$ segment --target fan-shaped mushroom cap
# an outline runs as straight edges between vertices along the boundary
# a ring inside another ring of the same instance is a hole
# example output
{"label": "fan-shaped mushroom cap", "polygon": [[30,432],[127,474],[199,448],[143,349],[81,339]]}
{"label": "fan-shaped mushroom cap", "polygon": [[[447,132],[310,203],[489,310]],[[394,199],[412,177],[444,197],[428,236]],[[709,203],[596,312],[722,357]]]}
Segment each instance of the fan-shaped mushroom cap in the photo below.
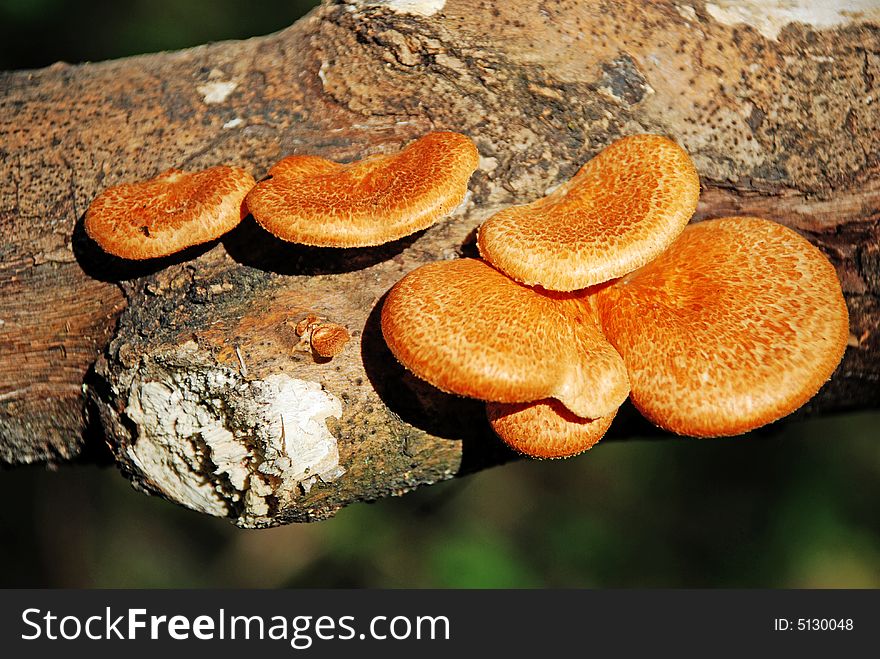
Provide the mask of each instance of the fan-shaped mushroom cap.
{"label": "fan-shaped mushroom cap", "polygon": [[680,434],[696,436],[735,435],[773,421],[792,412],[812,397],[831,375],[844,353],[848,334],[848,313],[834,268],[820,251],[792,230],[776,223],[753,217],[734,217],[699,223],[688,228],[666,253],[640,270],[615,282],[597,294],[597,306],[605,333],[624,358],[632,385],[632,401],[655,424]]}
{"label": "fan-shaped mushroom cap", "polygon": [[551,397],[559,400],[578,415],[593,418],[609,414],[625,400],[629,389],[623,361],[600,332],[586,296],[543,292],[522,286],[476,258],[431,263],[410,273],[391,289],[382,309],[382,330],[387,343],[398,360],[417,376],[446,392],[497,402],[527,402]]}
{"label": "fan-shaped mushroom cap", "polygon": [[172,168],[148,181],[121,184],[105,190],[90,205],[84,220],[84,227],[89,236],[108,253],[127,259],[147,259],[170,255],[191,246],[216,239],[234,228],[246,214],[242,202],[255,183],[253,177],[243,169],[227,166],[218,166],[191,173]]}
{"label": "fan-shaped mushroom cap", "polygon": [[351,338],[351,334],[344,326],[334,323],[328,323],[324,324],[320,324],[311,330],[310,343],[313,350],[319,357],[328,358],[334,357],[341,353],[345,346]]}
{"label": "fan-shaped mushroom cap", "polygon": [[657,135],[637,135],[618,140],[585,164],[576,175],[549,195],[530,204],[510,207],[494,215],[479,229],[478,244],[482,257],[516,280],[529,285],[540,285],[548,289],[567,291],[585,288],[631,272],[661,254],[681,232],[695,211],[699,193],[699,177],[687,153],[673,141]]}
{"label": "fan-shaped mushroom cap", "polygon": [[314,246],[343,247],[375,246],[395,240],[430,226],[461,203],[466,194],[468,179],[478,166],[479,155],[473,142],[466,136],[451,132],[433,132],[413,142],[396,154],[375,156],[348,164],[341,164],[314,156],[291,156],[283,159],[269,170],[269,178],[257,184],[247,198],[247,206],[258,223],[279,239]]}
{"label": "fan-shaped mushroom cap", "polygon": [[574,456],[591,448],[604,436],[616,415],[616,410],[608,415],[597,419],[583,419],[573,414],[558,401],[550,399],[531,403],[487,403],[487,414],[492,428],[505,443],[517,452],[536,458],[562,458]]}

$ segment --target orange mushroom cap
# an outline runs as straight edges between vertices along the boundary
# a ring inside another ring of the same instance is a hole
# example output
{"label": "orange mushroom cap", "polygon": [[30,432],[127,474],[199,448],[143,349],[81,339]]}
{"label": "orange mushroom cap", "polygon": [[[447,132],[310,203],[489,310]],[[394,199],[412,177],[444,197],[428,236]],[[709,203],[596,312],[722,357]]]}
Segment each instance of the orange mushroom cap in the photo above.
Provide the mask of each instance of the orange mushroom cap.
{"label": "orange mushroom cap", "polygon": [[648,265],[601,290],[595,300],[605,334],[624,358],[632,385],[632,401],[655,424],[676,433],[701,437],[739,434],[787,415],[809,400],[828,379],[843,356],[848,335],[848,313],[834,268],[822,253],[794,231],[770,221],[752,217],[733,217],[704,222],[689,227],[667,252]]}
{"label": "orange mushroom cap", "polygon": [[539,291],[516,283],[481,260],[461,259],[429,264],[409,273],[391,289],[382,309],[382,330],[387,343],[398,360],[416,375],[444,391],[489,401],[523,402],[556,397],[577,415],[592,418],[608,415],[626,399],[629,389],[624,363],[601,333],[585,294],[562,294]]}
{"label": "orange mushroom cap", "polygon": [[117,185],[99,194],[90,205],[85,216],[84,227],[89,236],[108,253],[127,259],[146,259],[167,256],[189,247],[216,239],[234,228],[246,214],[242,202],[255,183],[253,177],[243,169],[229,166],[218,166],[191,173],[172,168],[147,181]]}
{"label": "orange mushroom cap", "polygon": [[283,159],[269,170],[269,178],[257,184],[247,198],[248,209],[260,225],[280,239],[313,246],[342,247],[362,247],[378,245],[398,239],[430,226],[461,203],[466,194],[468,179],[478,166],[479,154],[473,142],[466,136],[452,132],[433,132],[413,142],[396,154],[375,156],[348,164],[341,164],[314,156],[291,156]]}
{"label": "orange mushroom cap", "polygon": [[531,403],[487,403],[487,416],[494,431],[506,444],[519,453],[536,458],[562,458],[574,456],[591,448],[604,436],[616,415],[616,410],[608,415],[595,419],[583,419],[573,414],[558,401],[550,399]]}
{"label": "orange mushroom cap", "polygon": [[631,272],[661,254],[681,232],[695,211],[699,194],[699,177],[687,153],[673,141],[657,135],[637,135],[618,140],[587,162],[574,177],[547,196],[529,204],[507,208],[487,220],[479,230],[478,243],[481,256],[517,281],[554,290],[568,291],[585,288]]}
{"label": "orange mushroom cap", "polygon": [[351,338],[351,334],[344,326],[334,323],[327,323],[318,325],[311,330],[310,343],[312,349],[319,357],[328,358],[334,357],[341,353],[345,346]]}

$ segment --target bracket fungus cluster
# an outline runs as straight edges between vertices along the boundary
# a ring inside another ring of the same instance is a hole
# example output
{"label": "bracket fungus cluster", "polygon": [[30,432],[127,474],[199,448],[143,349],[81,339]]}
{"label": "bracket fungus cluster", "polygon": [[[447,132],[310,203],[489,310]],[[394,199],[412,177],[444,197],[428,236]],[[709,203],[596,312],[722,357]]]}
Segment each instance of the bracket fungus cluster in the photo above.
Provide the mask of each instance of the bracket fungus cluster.
{"label": "bracket fungus cluster", "polygon": [[482,225],[477,240],[483,260],[467,259],[430,264],[408,274],[390,291],[382,310],[382,331],[394,356],[413,373],[444,391],[487,401],[488,418],[495,432],[516,451],[539,458],[565,457],[583,452],[602,438],[627,394],[648,419],[666,430],[697,437],[736,435],[783,417],[804,404],[831,375],[844,353],[848,331],[847,308],[833,267],[820,251],[790,229],[761,218],[725,218],[687,226],[699,199],[699,178],[687,154],[670,139],[640,134],[617,141],[591,160],[568,182],[542,200],[502,210]]}
{"label": "bracket fungus cluster", "polygon": [[[284,240],[312,246],[337,247],[365,247],[385,244],[426,228],[453,211],[466,197],[468,180],[478,166],[479,155],[475,145],[465,134],[437,131],[417,139],[397,153],[373,156],[353,163],[340,164],[315,156],[288,156],[273,166],[265,179],[257,183],[249,172],[237,167],[218,166],[192,173],[171,168],[151,180],[114,186],[99,194],[90,205],[83,224],[87,234],[106,252],[125,259],[151,259],[171,255],[192,246],[214,240],[236,227],[249,213],[271,234]],[[308,341],[316,357],[327,361],[340,353],[350,338],[347,328],[332,322],[307,327],[298,333]]]}
{"label": "bracket fungus cluster", "polygon": [[249,173],[237,167],[219,166],[191,173],[170,169],[151,180],[110,187],[95,198],[86,213],[85,228],[89,236],[107,252],[125,259],[146,259],[166,256],[219,237],[234,228],[249,212],[261,226],[280,239],[307,245],[331,247],[365,247],[385,244],[426,228],[454,210],[466,197],[468,180],[478,166],[479,156],[473,141],[459,133],[438,131],[422,136],[397,153],[373,156],[353,163],[340,164],[315,156],[288,156],[270,168],[267,178],[257,183]]}
{"label": "bracket fungus cluster", "polygon": [[[738,434],[780,418],[804,404],[830,376],[844,353],[848,331],[848,313],[834,269],[823,255],[795,232],[767,220],[749,217],[724,218],[688,226],[700,196],[699,176],[687,153],[673,141],[657,135],[637,135],[617,140],[592,159],[570,180],[542,199],[500,211],[480,226],[477,242],[482,258],[435,262],[407,274],[388,294],[381,312],[382,333],[395,357],[414,374],[446,392],[485,400],[492,429],[510,446],[527,455],[546,458],[573,456],[601,440],[627,396],[652,423],[679,434],[702,437]],[[86,214],[85,230],[105,250],[123,258],[142,259],[164,256],[223,235],[250,213],[263,228],[282,240],[323,247],[369,247],[392,241],[426,228],[461,205],[480,156],[470,138],[454,132],[432,132],[397,152],[342,165],[316,156],[288,156],[275,165],[259,184],[240,168],[221,166],[190,174],[172,169],[147,182],[118,185],[97,196]],[[309,316],[298,325],[297,333],[321,359],[338,355],[350,338],[347,328]]]}

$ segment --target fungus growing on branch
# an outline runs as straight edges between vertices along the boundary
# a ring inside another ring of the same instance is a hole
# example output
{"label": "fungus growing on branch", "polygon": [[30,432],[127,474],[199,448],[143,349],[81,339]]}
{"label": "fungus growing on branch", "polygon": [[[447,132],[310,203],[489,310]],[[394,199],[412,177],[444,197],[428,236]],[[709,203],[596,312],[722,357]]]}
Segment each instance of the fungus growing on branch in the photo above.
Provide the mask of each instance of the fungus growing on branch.
{"label": "fungus growing on branch", "polygon": [[628,396],[629,387],[622,359],[602,335],[585,295],[546,292],[521,285],[478,259],[461,259],[429,264],[410,273],[392,288],[383,306],[381,320],[383,335],[393,354],[411,372],[444,391],[487,401],[515,403],[555,398],[579,416],[593,418],[611,415]]}
{"label": "fungus growing on branch", "polygon": [[559,401],[550,399],[531,403],[487,403],[487,414],[490,424],[497,435],[510,447],[521,454],[537,458],[560,458],[571,457],[590,449],[605,435],[616,415],[616,410],[608,415],[595,419],[585,419],[577,416],[564,407]]}
{"label": "fungus growing on branch", "polygon": [[309,314],[295,325],[295,334],[301,338],[301,344],[307,344],[317,358],[331,359],[341,353],[345,346],[351,338],[351,334],[345,326],[336,323],[320,321],[314,314]]}
{"label": "fungus growing on branch", "polygon": [[692,437],[741,434],[789,414],[811,398],[832,373],[842,357],[848,336],[848,314],[836,272],[823,254],[796,233],[776,223],[753,217],[724,218],[684,228],[696,206],[700,182],[687,154],[674,143],[659,136],[641,135],[619,140],[586,164],[570,182],[540,201],[499,212],[479,229],[479,249],[498,269],[474,258],[431,264],[409,274],[391,290],[382,311],[382,332],[395,357],[416,375],[445,391],[485,400],[492,428],[513,449],[535,457],[566,457],[586,450],[602,438],[632,384],[633,403],[648,419],[664,429]]}
{"label": "fungus growing on branch", "polygon": [[603,330],[626,362],[635,406],[656,425],[679,434],[702,437],[740,434],[783,417],[807,402],[830,377],[843,355],[849,331],[848,314],[835,269],[820,251],[792,230],[771,221],[753,217],[734,217],[703,222],[689,227],[669,250],[651,263],[598,292],[596,299]]}
{"label": "fungus growing on branch", "polygon": [[253,177],[243,169],[229,166],[218,166],[192,173],[171,169],[148,181],[121,184],[107,189],[96,197],[87,210],[83,225],[88,235],[106,252],[125,259],[147,259],[168,256],[189,247],[216,239],[234,228],[246,214],[242,202],[255,183]]}
{"label": "fungus growing on branch", "polygon": [[529,204],[505,208],[485,222],[479,230],[478,245],[482,257],[517,281],[554,290],[569,291],[586,288],[631,272],[661,254],[681,232],[695,211],[700,189],[699,177],[687,153],[673,141],[659,135],[637,135],[617,140],[585,164],[576,175],[547,196]]}
{"label": "fungus growing on branch", "polygon": [[395,154],[373,156],[357,162],[342,164],[314,156],[288,156],[269,169],[267,180],[260,181],[247,197],[247,207],[257,222],[270,233],[283,240],[313,246],[336,247],[369,247],[393,241],[428,227],[454,210],[465,198],[469,178],[478,166],[479,155],[473,142],[466,136],[452,132],[433,132],[422,137]]}
{"label": "fungus growing on branch", "polygon": [[334,323],[326,323],[318,325],[311,330],[310,341],[310,345],[315,354],[319,357],[326,359],[330,359],[340,354],[352,336],[344,326]]}

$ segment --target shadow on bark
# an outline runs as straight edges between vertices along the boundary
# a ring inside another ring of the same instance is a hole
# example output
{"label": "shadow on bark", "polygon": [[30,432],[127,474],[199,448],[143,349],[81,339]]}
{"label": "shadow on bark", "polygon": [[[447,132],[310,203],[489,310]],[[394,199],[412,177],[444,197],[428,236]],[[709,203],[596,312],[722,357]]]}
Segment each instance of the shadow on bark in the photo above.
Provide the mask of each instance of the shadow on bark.
{"label": "shadow on bark", "polygon": [[84,228],[85,215],[81,215],[75,226],[71,240],[72,249],[75,259],[85,274],[91,278],[110,283],[118,283],[151,275],[171,266],[193,260],[214,248],[220,240],[215,240],[188,248],[170,256],[144,260],[133,260],[120,258],[107,253],[93,240],[89,237]]}
{"label": "shadow on bark", "polygon": [[312,276],[348,273],[365,269],[395,257],[414,243],[425,231],[419,232],[396,241],[375,247],[363,248],[349,248],[315,247],[286,242],[266,231],[249,215],[234,229],[223,237],[221,241],[230,257],[240,264],[267,272],[290,276]]}
{"label": "shadow on bark", "polygon": [[488,423],[484,402],[445,393],[410,373],[397,361],[385,343],[381,329],[381,309],[387,294],[372,309],[364,328],[361,342],[362,358],[366,373],[373,387],[386,406],[406,423],[427,433],[445,439],[462,441],[462,457],[458,474],[463,475],[516,459],[518,455],[509,449],[495,436]]}

